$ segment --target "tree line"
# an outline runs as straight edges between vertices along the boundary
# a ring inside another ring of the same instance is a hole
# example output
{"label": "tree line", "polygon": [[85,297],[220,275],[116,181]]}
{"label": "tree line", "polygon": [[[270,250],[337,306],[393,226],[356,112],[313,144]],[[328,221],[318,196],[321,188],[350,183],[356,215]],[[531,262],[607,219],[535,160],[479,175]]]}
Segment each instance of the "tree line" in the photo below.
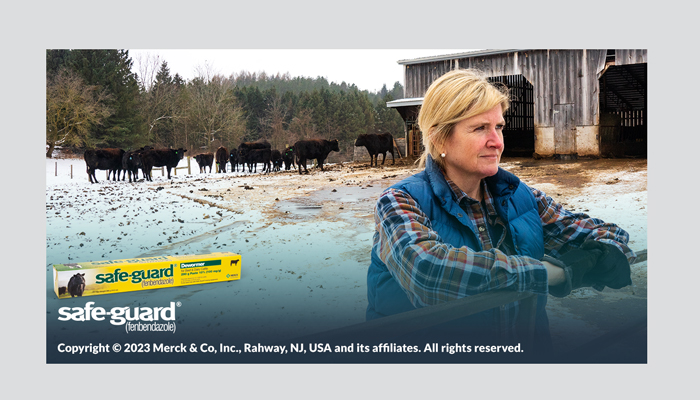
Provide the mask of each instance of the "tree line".
{"label": "tree line", "polygon": [[143,146],[185,148],[192,154],[202,151],[212,151],[221,146],[233,147],[244,141],[267,139],[275,149],[283,149],[299,140],[313,138],[338,139],[341,150],[339,160],[352,160],[354,141],[359,134],[388,132],[397,137],[403,136],[403,122],[397,111],[386,107],[387,101],[403,98],[403,86],[397,81],[390,90],[385,84],[378,92],[361,91],[353,84],[329,82],[324,78],[292,77],[288,74],[269,75],[244,71],[226,76],[211,72],[211,66],[198,67],[195,78],[186,81],[177,73],[172,75],[166,61],[157,57],[141,62],[138,74],[132,71],[133,61],[126,50],[47,50],[47,126],[46,131],[47,157],[51,157],[56,145],[82,149],[111,147],[135,149]]}

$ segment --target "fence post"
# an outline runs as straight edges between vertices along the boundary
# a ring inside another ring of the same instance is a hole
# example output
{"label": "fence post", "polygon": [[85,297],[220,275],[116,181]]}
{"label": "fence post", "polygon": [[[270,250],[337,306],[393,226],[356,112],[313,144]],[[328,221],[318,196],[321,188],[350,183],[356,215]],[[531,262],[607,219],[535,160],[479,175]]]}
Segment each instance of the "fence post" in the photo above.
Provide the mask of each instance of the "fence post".
{"label": "fence post", "polygon": [[190,156],[188,156],[187,159],[187,165],[188,171],[188,175],[191,175],[191,166],[190,161],[191,163]]}
{"label": "fence post", "polygon": [[73,166],[71,163],[70,168],[71,173],[70,171],[70,174],[72,180],[73,178]]}
{"label": "fence post", "polygon": [[57,160],[55,163],[55,175],[57,178]]}

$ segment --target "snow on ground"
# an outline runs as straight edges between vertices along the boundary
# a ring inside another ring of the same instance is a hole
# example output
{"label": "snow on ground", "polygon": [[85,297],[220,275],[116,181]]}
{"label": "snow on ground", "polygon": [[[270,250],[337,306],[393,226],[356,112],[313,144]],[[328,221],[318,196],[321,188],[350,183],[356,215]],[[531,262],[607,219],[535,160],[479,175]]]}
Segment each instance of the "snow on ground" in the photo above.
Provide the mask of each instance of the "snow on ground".
{"label": "snow on ground", "polygon": [[[200,174],[192,160],[193,175],[186,175],[186,170],[179,170],[171,181],[154,170],[152,183],[107,182],[104,171],[97,171],[98,184],[88,182],[84,161],[79,159],[46,159],[46,278],[48,303],[67,301],[54,299],[51,265],[57,263],[119,259],[176,254],[201,254],[220,251],[230,251],[242,255],[242,272],[240,281],[132,293],[100,296],[98,300],[102,304],[129,298],[136,302],[153,301],[155,296],[168,300],[174,296],[194,302],[201,301],[205,305],[192,308],[193,312],[180,311],[179,316],[192,326],[207,326],[225,313],[229,320],[245,321],[247,328],[264,334],[269,321],[283,324],[288,335],[296,336],[364,322],[366,305],[366,276],[373,226],[350,217],[323,222],[313,218],[322,209],[293,207],[294,215],[281,219],[270,218],[258,204],[247,204],[243,201],[223,204],[220,194],[201,194],[222,191],[247,191],[244,187],[260,179],[262,174]],[[223,299],[226,306],[214,306]],[[222,336],[231,334],[222,330]]]}
{"label": "snow on ground", "polygon": [[[169,180],[157,170],[153,171],[154,182],[115,182],[105,180],[105,171],[97,171],[98,184],[89,184],[83,159],[46,159],[46,269],[47,311],[78,300],[58,300],[53,293],[52,264],[176,254],[200,254],[228,250],[242,255],[242,277],[237,281],[94,297],[103,306],[137,304],[159,305],[163,302],[182,301],[186,306],[178,314],[184,329],[214,329],[224,340],[235,336],[239,328],[255,332],[262,337],[272,332],[271,325],[284,327],[285,339],[364,322],[366,306],[366,275],[374,226],[371,210],[382,188],[418,170],[410,167],[369,171],[343,165],[326,172],[300,176],[296,172],[201,174],[193,160],[191,175],[183,168]],[[626,166],[598,171],[584,184],[577,186],[551,179],[551,167],[539,168],[541,174],[522,177],[525,182],[546,192],[569,209],[618,224],[630,233],[630,245],[635,251],[646,249],[647,217],[646,164],[643,168]],[[548,307],[555,345],[564,348],[577,343],[574,334],[584,332],[592,338],[611,330],[624,318],[600,318],[600,305],[633,304],[633,309],[621,308],[619,316],[635,315],[646,312],[646,262],[632,265],[634,286],[617,291],[597,292],[583,288],[564,300],[550,298]],[[555,164],[562,178],[571,168],[588,169],[594,164],[574,164]],[[505,162],[503,166],[520,176],[524,162]]]}

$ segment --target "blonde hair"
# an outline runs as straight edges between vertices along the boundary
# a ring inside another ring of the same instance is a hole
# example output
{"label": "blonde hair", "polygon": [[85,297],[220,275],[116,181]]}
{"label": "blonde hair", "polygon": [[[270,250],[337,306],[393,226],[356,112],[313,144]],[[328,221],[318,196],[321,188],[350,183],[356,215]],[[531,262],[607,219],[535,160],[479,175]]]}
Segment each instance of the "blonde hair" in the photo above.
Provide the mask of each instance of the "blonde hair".
{"label": "blonde hair", "polygon": [[432,83],[426,92],[418,117],[417,123],[423,134],[423,144],[425,149],[419,161],[420,167],[424,167],[429,153],[439,166],[444,170],[444,164],[440,152],[451,133],[453,126],[460,121],[485,112],[500,104],[504,113],[509,107],[509,92],[505,85],[497,86],[491,83],[487,79],[480,71],[473,69],[456,69],[444,74]]}

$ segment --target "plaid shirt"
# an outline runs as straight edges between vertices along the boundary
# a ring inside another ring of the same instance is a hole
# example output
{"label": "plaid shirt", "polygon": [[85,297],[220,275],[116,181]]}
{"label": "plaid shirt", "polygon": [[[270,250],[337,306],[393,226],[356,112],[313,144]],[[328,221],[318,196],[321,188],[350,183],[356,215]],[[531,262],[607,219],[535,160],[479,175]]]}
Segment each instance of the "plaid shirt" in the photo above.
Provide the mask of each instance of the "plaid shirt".
{"label": "plaid shirt", "polygon": [[[484,200],[480,202],[469,197],[451,181],[447,179],[453,193],[453,198],[468,215],[475,227],[483,250],[479,251],[466,247],[455,247],[441,241],[438,227],[434,227],[415,200],[404,191],[390,188],[383,192],[375,209],[375,221],[374,250],[407,293],[414,306],[427,306],[491,290],[508,288],[519,291],[528,291],[538,294],[548,294],[547,272],[542,262],[531,257],[516,254],[511,235],[504,222],[496,212],[493,198],[482,180]],[[611,243],[619,247],[631,262],[636,256],[627,246],[628,234],[617,226],[581,213],[572,213],[564,209],[541,191],[533,189],[543,227],[545,254],[557,257],[570,248],[578,247],[586,239],[590,238]],[[518,309],[518,302],[501,307],[500,326],[512,328],[500,331],[509,337],[513,331]],[[416,267],[422,261],[431,268]]]}

